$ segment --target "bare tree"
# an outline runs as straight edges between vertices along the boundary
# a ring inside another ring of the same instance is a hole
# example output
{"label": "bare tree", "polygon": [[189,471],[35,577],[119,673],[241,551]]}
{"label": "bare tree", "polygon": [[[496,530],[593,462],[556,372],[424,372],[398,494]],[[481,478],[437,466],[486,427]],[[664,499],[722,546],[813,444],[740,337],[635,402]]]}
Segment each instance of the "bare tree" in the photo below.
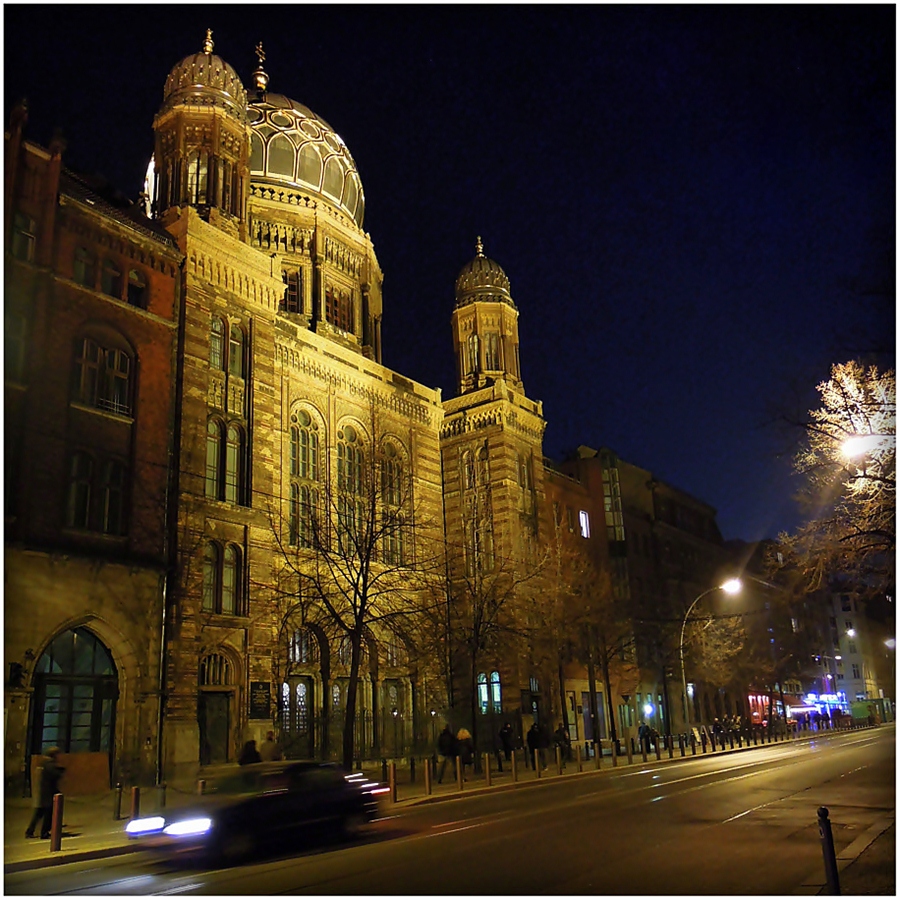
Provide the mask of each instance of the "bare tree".
{"label": "bare tree", "polygon": [[279,570],[277,594],[281,594],[281,644],[297,622],[315,626],[349,652],[349,673],[342,731],[341,759],[346,768],[352,767],[359,678],[363,656],[376,635],[394,634],[406,647],[414,647],[416,635],[439,594],[433,585],[442,575],[438,525],[416,492],[413,466],[384,435],[383,422],[372,407],[369,425],[373,441],[367,444],[358,430],[345,425],[338,438],[336,476],[293,491],[272,514]]}

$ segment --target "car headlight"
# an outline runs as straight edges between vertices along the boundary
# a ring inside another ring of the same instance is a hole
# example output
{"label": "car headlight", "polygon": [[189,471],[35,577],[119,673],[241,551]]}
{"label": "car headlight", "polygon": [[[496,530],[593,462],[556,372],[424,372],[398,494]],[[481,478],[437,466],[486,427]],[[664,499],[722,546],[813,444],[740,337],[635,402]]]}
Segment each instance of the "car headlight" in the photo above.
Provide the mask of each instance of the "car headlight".
{"label": "car headlight", "polygon": [[173,823],[167,826],[163,830],[164,834],[172,836],[182,836],[197,835],[205,833],[209,831],[212,825],[211,819],[203,817],[202,818],[188,819]]}
{"label": "car headlight", "polygon": [[125,829],[126,833],[134,835],[139,834],[162,830],[165,825],[165,820],[163,817],[156,816],[131,820],[127,825]]}

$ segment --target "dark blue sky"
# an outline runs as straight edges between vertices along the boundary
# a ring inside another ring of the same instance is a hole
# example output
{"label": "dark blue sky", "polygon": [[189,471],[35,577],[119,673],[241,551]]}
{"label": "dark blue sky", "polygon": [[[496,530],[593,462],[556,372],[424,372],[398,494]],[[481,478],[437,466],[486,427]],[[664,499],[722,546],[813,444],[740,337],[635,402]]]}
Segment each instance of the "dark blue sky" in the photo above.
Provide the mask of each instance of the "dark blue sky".
{"label": "dark blue sky", "polygon": [[68,138],[67,165],[80,171],[101,173],[136,198],[152,147],[152,122],[169,69],[200,46],[209,26],[218,52],[250,84],[256,42],[263,41],[271,90],[297,99],[328,121],[349,145],[367,193],[366,222],[385,275],[384,362],[450,397],[455,381],[449,323],[455,278],[482,235],[486,253],[506,270],[520,314],[521,359],[526,392],[545,404],[545,454],[556,459],[579,444],[604,446],[716,507],[725,538],[760,539],[797,524],[788,456],[792,438],[771,423],[779,412],[810,408],[832,363],[875,351],[895,354],[895,6],[394,6],[220,5],[76,6],[5,5],[5,100],[28,96],[31,138],[45,143],[57,124]]}

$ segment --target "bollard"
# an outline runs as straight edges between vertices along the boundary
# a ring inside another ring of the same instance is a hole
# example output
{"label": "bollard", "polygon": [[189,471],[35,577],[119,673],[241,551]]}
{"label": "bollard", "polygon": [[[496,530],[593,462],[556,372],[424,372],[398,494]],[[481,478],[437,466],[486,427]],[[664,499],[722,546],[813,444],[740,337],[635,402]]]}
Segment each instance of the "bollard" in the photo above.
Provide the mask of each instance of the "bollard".
{"label": "bollard", "polygon": [[52,813],[50,839],[50,851],[55,852],[61,850],[61,843],[63,820],[63,804],[64,802],[62,793],[55,793],[52,799]]}
{"label": "bollard", "polygon": [[702,752],[705,754],[707,751],[707,737],[706,732],[702,732],[701,735]]}
{"label": "bollard", "polygon": [[533,761],[536,774],[536,778],[540,779],[541,775],[541,768],[539,756],[539,750],[535,748]]}
{"label": "bollard", "polygon": [[517,762],[517,751],[513,749],[511,756],[511,761],[512,779],[513,783],[517,783],[518,779]]}
{"label": "bollard", "polygon": [[115,791],[114,810],[114,820],[121,820],[121,815],[122,793],[123,789],[121,783],[117,783]]}
{"label": "bollard", "polygon": [[[599,770],[601,767],[603,751],[602,746],[602,740],[598,738],[595,747],[595,769]],[[614,742],[611,741],[611,752],[614,758]]]}
{"label": "bollard", "polygon": [[563,771],[563,764],[562,757],[561,748],[558,744],[555,749],[556,751],[556,759],[557,771],[558,775],[562,775]]}
{"label": "bollard", "polygon": [[411,757],[409,761],[410,763],[410,783],[414,784],[415,782],[416,766],[414,757]]}
{"label": "bollard", "polygon": [[431,760],[426,760],[426,764],[424,770],[425,791],[426,795],[431,795],[432,791],[432,780],[433,774],[432,769]]}
{"label": "bollard", "polygon": [[391,761],[389,765],[389,788],[390,798],[392,803],[397,803],[397,790],[396,769],[396,765],[394,761]]}
{"label": "bollard", "polygon": [[157,809],[161,810],[166,808],[166,794],[167,786],[165,780],[157,786]]}
{"label": "bollard", "polygon": [[679,734],[678,739],[679,747],[679,751],[680,757],[684,758],[685,756],[684,736],[681,734]]}
{"label": "bollard", "polygon": [[485,780],[486,786],[490,787],[492,783],[491,778],[490,754],[486,752],[483,755],[483,763],[485,771]]}
{"label": "bollard", "polygon": [[140,786],[133,786],[132,790],[131,809],[131,813],[130,818],[133,820],[140,817]]}
{"label": "bollard", "polygon": [[631,765],[633,762],[633,739],[629,739],[626,743],[626,752],[628,764]]}
{"label": "bollard", "polygon": [[730,731],[729,735],[730,747],[733,751],[735,744],[734,737],[734,733]]}
{"label": "bollard", "polygon": [[463,770],[461,758],[460,756],[456,756],[455,759],[456,766],[457,784],[458,790],[461,791],[463,790]]}
{"label": "bollard", "polygon": [[645,764],[647,761],[647,744],[649,743],[649,739],[643,738],[639,740],[642,760]]}
{"label": "bollard", "polygon": [[691,755],[695,756],[697,751],[696,744],[696,740],[695,736],[692,732],[689,737],[691,750]]}
{"label": "bollard", "polygon": [[661,759],[661,752],[659,736],[657,735],[654,740],[655,746],[655,751],[656,759],[659,760]]}
{"label": "bollard", "polygon": [[386,758],[382,758],[381,762],[382,770],[382,775],[381,782],[388,782],[388,766]]}
{"label": "bollard", "polygon": [[206,781],[203,779],[199,779],[197,783],[197,793],[202,796],[205,792]]}
{"label": "bollard", "polygon": [[841,892],[831,824],[829,818],[829,810],[825,807],[820,807],[817,812],[820,839],[822,846],[826,877],[828,889],[827,893],[839,896]]}
{"label": "bollard", "polygon": [[667,749],[668,753],[668,758],[671,759],[674,757],[674,737],[671,735],[667,735],[666,740]]}
{"label": "bollard", "polygon": [[576,754],[577,770],[580,774],[583,770],[582,759],[582,753],[581,746],[579,743],[576,747]]}

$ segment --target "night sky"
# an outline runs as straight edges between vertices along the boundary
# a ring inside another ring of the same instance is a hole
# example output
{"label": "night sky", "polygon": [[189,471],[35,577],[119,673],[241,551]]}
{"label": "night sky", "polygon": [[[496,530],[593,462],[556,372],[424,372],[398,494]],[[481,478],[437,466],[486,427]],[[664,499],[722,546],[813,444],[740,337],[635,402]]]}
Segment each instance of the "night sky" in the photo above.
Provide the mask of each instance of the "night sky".
{"label": "night sky", "polygon": [[591,6],[151,5],[6,5],[4,11],[6,121],[13,100],[24,94],[30,105],[29,137],[45,145],[58,125],[69,143],[63,162],[78,172],[101,174],[136,199],[152,148],[152,123],[168,72],[183,57],[199,51],[209,26],[216,50],[250,86],[257,41],[264,46],[271,90],[306,104],[342,135],[356,162],[366,194],[366,223],[385,275],[384,363],[419,382],[456,393],[450,321],[457,273],[474,256],[476,235],[508,275],[520,317],[521,361],[527,395],[544,403],[546,456],[557,459],[578,445],[603,446],[716,507],[723,536],[753,540],[797,526],[789,436],[771,422],[779,413],[816,406],[815,384],[827,378],[832,363],[881,350],[892,366],[895,341],[895,6]]}

